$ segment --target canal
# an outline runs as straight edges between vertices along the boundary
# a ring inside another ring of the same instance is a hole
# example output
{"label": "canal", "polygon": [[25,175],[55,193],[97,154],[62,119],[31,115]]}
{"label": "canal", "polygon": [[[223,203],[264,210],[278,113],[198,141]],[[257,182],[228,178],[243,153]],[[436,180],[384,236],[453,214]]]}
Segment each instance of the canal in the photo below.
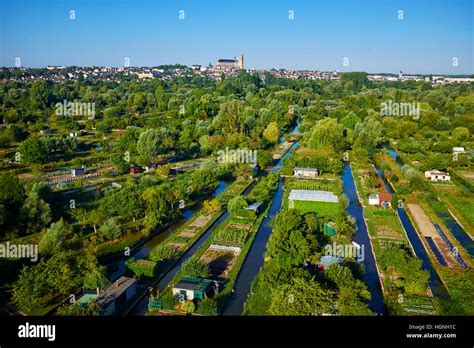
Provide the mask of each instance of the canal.
{"label": "canal", "polygon": [[[234,286],[234,291],[229,298],[223,310],[222,315],[239,315],[243,314],[244,304],[250,292],[252,282],[260,270],[264,263],[264,255],[266,251],[266,245],[273,230],[269,224],[275,216],[280,210],[282,205],[283,189],[284,179],[280,178],[277,189],[271,203],[268,214],[262,222],[239,273]],[[293,150],[299,146],[299,141],[296,141],[279,161],[274,168],[269,172],[276,172],[282,168],[282,163],[285,158],[291,155]],[[296,126],[290,134],[298,134],[299,121]],[[280,141],[284,141],[283,137]]]}
{"label": "canal", "polygon": [[268,215],[263,220],[240,271],[234,287],[234,291],[229,298],[221,315],[241,315],[243,311],[245,301],[250,291],[250,288],[253,280],[263,265],[264,261],[263,255],[266,251],[266,244],[272,232],[272,227],[269,225],[274,216],[277,214],[281,207],[283,194],[283,180],[285,179],[280,178],[277,190],[272,200]]}
{"label": "canal", "polygon": [[[429,279],[428,284],[434,296],[444,298],[448,295],[445,287],[435,270],[432,264],[428,254],[422,242],[403,207],[399,206],[397,209],[397,213],[403,227],[416,256],[418,258],[422,261],[422,269],[429,271]],[[382,180],[387,191],[392,195],[394,195],[392,189],[382,172],[381,168],[376,168],[378,174]]]}
{"label": "canal", "polygon": [[[210,236],[220,225],[223,222],[227,219],[229,215],[228,210],[224,214],[219,217],[203,235],[201,235],[191,248],[189,248],[172,268],[160,279],[156,285],[161,291],[165,289],[176,275],[185,261],[195,254],[198,249],[205,243]],[[128,314],[133,315],[145,315],[148,309],[148,295],[145,295],[135,306]],[[253,188],[255,184],[255,180],[243,193],[244,196],[247,196]],[[222,192],[225,188],[220,191]]]}
{"label": "canal", "polygon": [[[445,212],[441,212],[435,211],[439,218],[443,220],[446,226],[450,231],[451,233],[458,241],[470,256],[474,258],[474,242],[471,238],[465,231],[461,225],[450,215],[452,214],[447,208]],[[400,158],[399,154],[392,150],[385,148],[388,154],[394,159],[399,167],[401,167],[403,163]],[[466,185],[462,185],[464,189],[466,189]],[[389,186],[387,182],[385,186]],[[383,182],[386,182],[385,177]],[[391,187],[388,188],[391,189]]]}
{"label": "canal", "polygon": [[[136,259],[141,259],[146,257],[155,247],[172,234],[180,227],[195,215],[195,213],[199,211],[201,207],[200,203],[184,210],[182,214],[183,216],[180,220],[172,224],[163,231],[158,233],[142,245],[135,250],[133,252],[131,256]],[[110,281],[113,282],[126,272],[125,259],[121,256],[117,258],[111,258],[108,263],[108,267],[113,267],[113,272],[110,276]],[[218,187],[213,191],[212,196],[216,197],[228,187],[229,182],[225,181],[218,181]]]}

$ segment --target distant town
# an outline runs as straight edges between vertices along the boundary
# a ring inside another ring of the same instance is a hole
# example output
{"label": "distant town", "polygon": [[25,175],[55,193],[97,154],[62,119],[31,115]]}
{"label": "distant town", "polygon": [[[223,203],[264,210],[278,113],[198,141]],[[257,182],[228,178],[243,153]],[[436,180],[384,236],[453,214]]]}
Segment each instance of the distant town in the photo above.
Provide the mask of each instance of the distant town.
{"label": "distant town", "polygon": [[[311,80],[338,80],[341,72],[337,70],[328,71],[306,70],[270,69],[266,70],[246,69],[244,63],[244,54],[232,59],[220,59],[213,65],[200,65],[196,64],[189,67],[181,64],[171,65],[164,65],[153,67],[134,67],[130,66],[118,67],[96,66],[88,67],[66,66],[47,66],[43,68],[9,67],[3,67],[0,71],[0,80],[29,81],[34,80],[49,80],[59,84],[68,81],[77,81],[81,79],[113,81],[119,81],[124,77],[135,77],[140,80],[145,79],[151,79],[170,80],[174,78],[184,77],[203,76],[215,80],[220,80],[224,77],[236,76],[242,71],[249,73],[256,73],[260,76],[270,74],[277,78]],[[474,82],[474,76],[462,76],[407,74],[401,71],[398,75],[388,73],[368,74],[368,79],[372,81],[388,81],[393,82],[402,81],[424,81],[436,85],[459,83],[469,83]]]}

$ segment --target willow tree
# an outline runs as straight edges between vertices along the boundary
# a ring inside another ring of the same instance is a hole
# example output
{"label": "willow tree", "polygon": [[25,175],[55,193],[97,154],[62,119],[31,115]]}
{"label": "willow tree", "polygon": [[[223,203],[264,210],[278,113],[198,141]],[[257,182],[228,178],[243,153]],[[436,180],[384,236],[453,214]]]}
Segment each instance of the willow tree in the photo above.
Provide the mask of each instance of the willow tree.
{"label": "willow tree", "polygon": [[344,142],[343,135],[343,127],[339,124],[337,120],[333,118],[328,118],[320,120],[305,136],[304,143],[307,147],[314,149],[328,148],[332,148],[335,150],[341,150],[343,146]]}

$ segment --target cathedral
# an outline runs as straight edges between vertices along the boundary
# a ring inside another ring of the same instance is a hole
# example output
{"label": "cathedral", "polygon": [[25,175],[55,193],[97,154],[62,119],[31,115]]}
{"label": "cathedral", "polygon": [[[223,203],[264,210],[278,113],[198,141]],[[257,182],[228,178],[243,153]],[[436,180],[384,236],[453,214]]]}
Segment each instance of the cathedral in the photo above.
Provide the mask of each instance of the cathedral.
{"label": "cathedral", "polygon": [[244,57],[242,54],[238,59],[234,58],[235,59],[219,59],[215,67],[218,70],[222,70],[224,71],[237,69],[237,70],[241,69],[240,70],[244,69]]}

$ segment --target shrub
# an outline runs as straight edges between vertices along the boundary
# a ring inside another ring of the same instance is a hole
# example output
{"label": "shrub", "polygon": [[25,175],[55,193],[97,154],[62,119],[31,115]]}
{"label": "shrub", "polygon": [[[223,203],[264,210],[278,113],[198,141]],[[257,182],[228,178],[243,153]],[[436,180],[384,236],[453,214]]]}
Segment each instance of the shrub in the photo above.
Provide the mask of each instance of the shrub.
{"label": "shrub", "polygon": [[182,272],[184,277],[197,277],[206,278],[210,276],[210,272],[209,269],[208,264],[193,256],[184,262],[181,268],[181,272]]}
{"label": "shrub", "polygon": [[207,316],[217,316],[218,314],[218,308],[216,300],[210,298],[206,298],[199,302],[198,303],[198,307],[196,311],[196,313]]}
{"label": "shrub", "polygon": [[181,304],[181,308],[184,312],[189,313],[189,314],[194,313],[195,309],[195,305],[193,301],[186,301]]}
{"label": "shrub", "polygon": [[150,277],[154,277],[156,272],[157,267],[157,263],[153,261],[147,260],[136,260],[132,258],[132,259],[126,261],[126,265],[129,270],[133,272],[136,277],[140,277],[145,276]]}
{"label": "shrub", "polygon": [[163,309],[172,310],[174,310],[179,302],[179,296],[174,296],[171,292],[165,294],[160,298],[162,301],[162,305]]}
{"label": "shrub", "polygon": [[148,258],[153,261],[160,261],[170,259],[175,256],[177,252],[176,248],[168,245],[159,245],[151,251]]}
{"label": "shrub", "polygon": [[122,231],[120,226],[115,218],[110,218],[103,223],[99,231],[102,236],[109,240],[112,240],[117,238],[121,235]]}

